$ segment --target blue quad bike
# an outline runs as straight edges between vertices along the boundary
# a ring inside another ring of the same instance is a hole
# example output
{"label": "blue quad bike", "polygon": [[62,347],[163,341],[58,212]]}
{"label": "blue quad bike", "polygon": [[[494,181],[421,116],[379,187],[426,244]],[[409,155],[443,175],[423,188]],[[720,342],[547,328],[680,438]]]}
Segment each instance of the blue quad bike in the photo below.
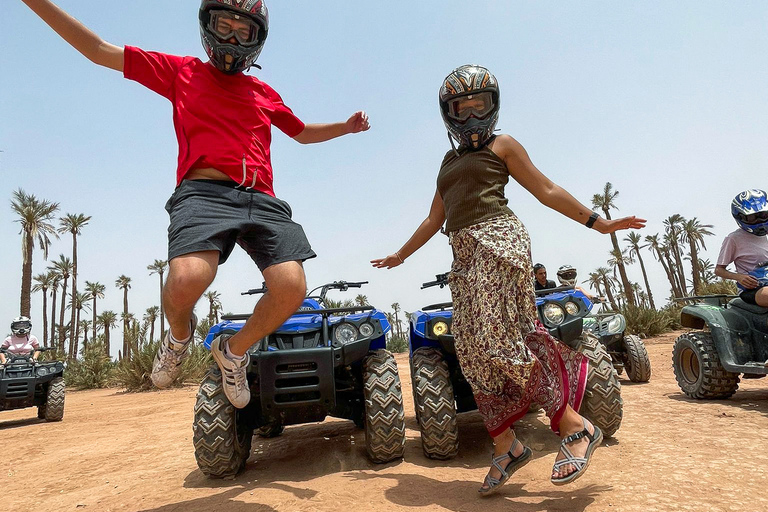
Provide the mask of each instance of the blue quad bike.
{"label": "blue quad bike", "polygon": [[[51,422],[63,420],[65,402],[64,363],[60,361],[50,361],[40,362],[32,360],[33,352],[25,354],[13,354],[4,350],[7,360],[5,365],[0,366],[0,411],[18,409],[36,406],[38,418]],[[39,348],[40,353],[54,348]]]}
{"label": "blue quad bike", "polygon": [[[198,466],[205,475],[214,478],[231,478],[243,469],[249,456],[254,431],[265,438],[280,435],[285,426],[322,421],[328,416],[352,420],[359,427],[364,429],[368,456],[374,463],[385,463],[402,457],[404,451],[405,429],[401,384],[395,359],[385,348],[385,335],[391,329],[384,313],[370,306],[326,308],[326,295],[329,290],[345,291],[368,283],[339,281],[318,287],[310,292],[297,312],[273,333],[258,341],[249,349],[250,363],[246,371],[251,393],[250,403],[243,409],[234,409],[223,392],[220,369],[214,365],[201,383],[194,409],[193,440]],[[204,342],[209,349],[214,338],[221,334],[234,334],[240,330],[250,314],[223,316],[222,321],[211,328]],[[267,289],[263,286],[243,294],[264,294]]]}
{"label": "blue quad bike", "polygon": [[[651,362],[646,348],[641,338],[636,335],[626,334],[626,319],[621,313],[610,311],[595,312],[593,308],[592,313],[584,318],[584,329],[589,331],[599,339],[612,359],[612,363],[619,376],[625,371],[630,381],[639,383],[648,382],[651,376]],[[605,304],[604,298],[600,303]]]}
{"label": "blue quad bike", "polygon": [[[416,415],[420,427],[423,453],[429,458],[445,460],[454,457],[458,451],[457,413],[478,409],[470,386],[463,375],[456,354],[451,327],[453,314],[452,301],[427,306],[411,314],[409,343],[412,384]],[[589,311],[591,304],[585,296],[571,287],[550,289],[536,300],[539,318],[553,336],[588,357],[590,362],[585,395],[579,411],[610,437],[617,431],[622,421],[623,405],[618,377],[605,348],[592,333],[582,328],[583,319]],[[447,286],[447,274],[436,275],[436,280],[422,284],[422,289],[434,286]]]}
{"label": "blue quad bike", "polygon": [[[733,295],[712,295],[683,298],[694,303],[683,307],[681,314],[681,322],[684,327],[695,329],[676,338],[672,356],[674,372],[679,387],[687,396],[697,399],[725,399],[733,395],[738,388],[740,378],[764,378],[768,373],[768,308],[752,305]],[[750,274],[757,278],[760,286],[768,286],[768,261]]]}

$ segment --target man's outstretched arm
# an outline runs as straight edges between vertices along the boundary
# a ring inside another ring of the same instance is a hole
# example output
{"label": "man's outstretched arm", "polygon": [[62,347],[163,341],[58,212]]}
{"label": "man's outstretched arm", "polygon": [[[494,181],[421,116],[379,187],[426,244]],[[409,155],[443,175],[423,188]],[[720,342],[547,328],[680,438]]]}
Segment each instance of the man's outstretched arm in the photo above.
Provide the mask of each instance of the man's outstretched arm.
{"label": "man's outstretched arm", "polygon": [[106,42],[73,17],[48,0],[21,0],[67,42],[92,62],[119,71],[123,71],[123,61],[124,48]]}
{"label": "man's outstretched arm", "polygon": [[346,122],[327,124],[307,124],[302,132],[293,138],[300,143],[305,144],[323,142],[343,135],[365,131],[370,128],[367,113],[360,111],[352,115]]}

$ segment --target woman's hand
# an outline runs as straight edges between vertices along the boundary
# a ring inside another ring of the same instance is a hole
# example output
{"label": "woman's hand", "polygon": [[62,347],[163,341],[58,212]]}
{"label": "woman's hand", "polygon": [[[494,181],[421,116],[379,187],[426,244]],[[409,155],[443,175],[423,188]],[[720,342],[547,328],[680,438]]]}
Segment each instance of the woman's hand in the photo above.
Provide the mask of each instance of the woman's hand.
{"label": "woman's hand", "polygon": [[739,277],[735,280],[740,284],[746,289],[753,289],[757,288],[759,283],[756,278],[750,275],[746,274],[739,274]]}
{"label": "woman's hand", "polygon": [[385,268],[390,269],[398,266],[402,264],[403,260],[402,260],[397,253],[386,256],[385,258],[371,260],[372,265],[376,268]]}
{"label": "woman's hand", "polygon": [[599,232],[603,234],[608,234],[619,230],[632,229],[640,229],[646,226],[646,220],[632,216],[619,219],[608,220],[602,218],[598,218],[593,227]]}

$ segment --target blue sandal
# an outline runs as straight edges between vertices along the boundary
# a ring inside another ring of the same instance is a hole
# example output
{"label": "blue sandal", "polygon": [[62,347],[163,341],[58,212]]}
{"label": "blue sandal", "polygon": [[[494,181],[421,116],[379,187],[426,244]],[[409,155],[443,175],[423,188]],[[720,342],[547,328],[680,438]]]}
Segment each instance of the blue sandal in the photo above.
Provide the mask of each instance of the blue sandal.
{"label": "blue sandal", "polygon": [[[501,472],[501,478],[497,479],[491,476],[489,472],[483,481],[489,486],[486,488],[481,487],[478,491],[481,496],[488,496],[494,492],[509,479],[512,474],[531,460],[532,452],[529,447],[523,446],[523,452],[518,456],[513,456],[513,452],[517,444],[521,444],[516,437],[509,451],[505,454],[492,458],[492,466],[494,466]],[[503,468],[500,463],[507,458],[511,458],[510,462]]]}
{"label": "blue sandal", "polygon": [[[576,466],[576,471],[563,478],[551,478],[551,482],[555,485],[563,485],[572,482],[584,474],[589,464],[593,452],[601,443],[603,439],[603,435],[601,431],[597,426],[593,425],[594,432],[590,433],[587,428],[587,422],[584,418],[584,429],[565,438],[561,442],[560,452],[564,454],[565,458],[554,463],[553,468],[553,472],[559,471],[563,466],[570,465]],[[575,457],[570,451],[566,445],[584,437],[590,440],[586,453],[584,457]]]}

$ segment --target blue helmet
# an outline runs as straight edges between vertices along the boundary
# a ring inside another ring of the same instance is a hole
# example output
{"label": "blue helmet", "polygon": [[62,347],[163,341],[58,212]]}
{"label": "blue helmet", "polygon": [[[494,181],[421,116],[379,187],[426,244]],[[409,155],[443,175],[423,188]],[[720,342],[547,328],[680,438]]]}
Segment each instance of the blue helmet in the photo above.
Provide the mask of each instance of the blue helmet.
{"label": "blue helmet", "polygon": [[765,191],[756,189],[751,189],[738,194],[734,199],[731,206],[731,212],[738,225],[744,230],[756,236],[765,236],[768,232],[768,198]]}

